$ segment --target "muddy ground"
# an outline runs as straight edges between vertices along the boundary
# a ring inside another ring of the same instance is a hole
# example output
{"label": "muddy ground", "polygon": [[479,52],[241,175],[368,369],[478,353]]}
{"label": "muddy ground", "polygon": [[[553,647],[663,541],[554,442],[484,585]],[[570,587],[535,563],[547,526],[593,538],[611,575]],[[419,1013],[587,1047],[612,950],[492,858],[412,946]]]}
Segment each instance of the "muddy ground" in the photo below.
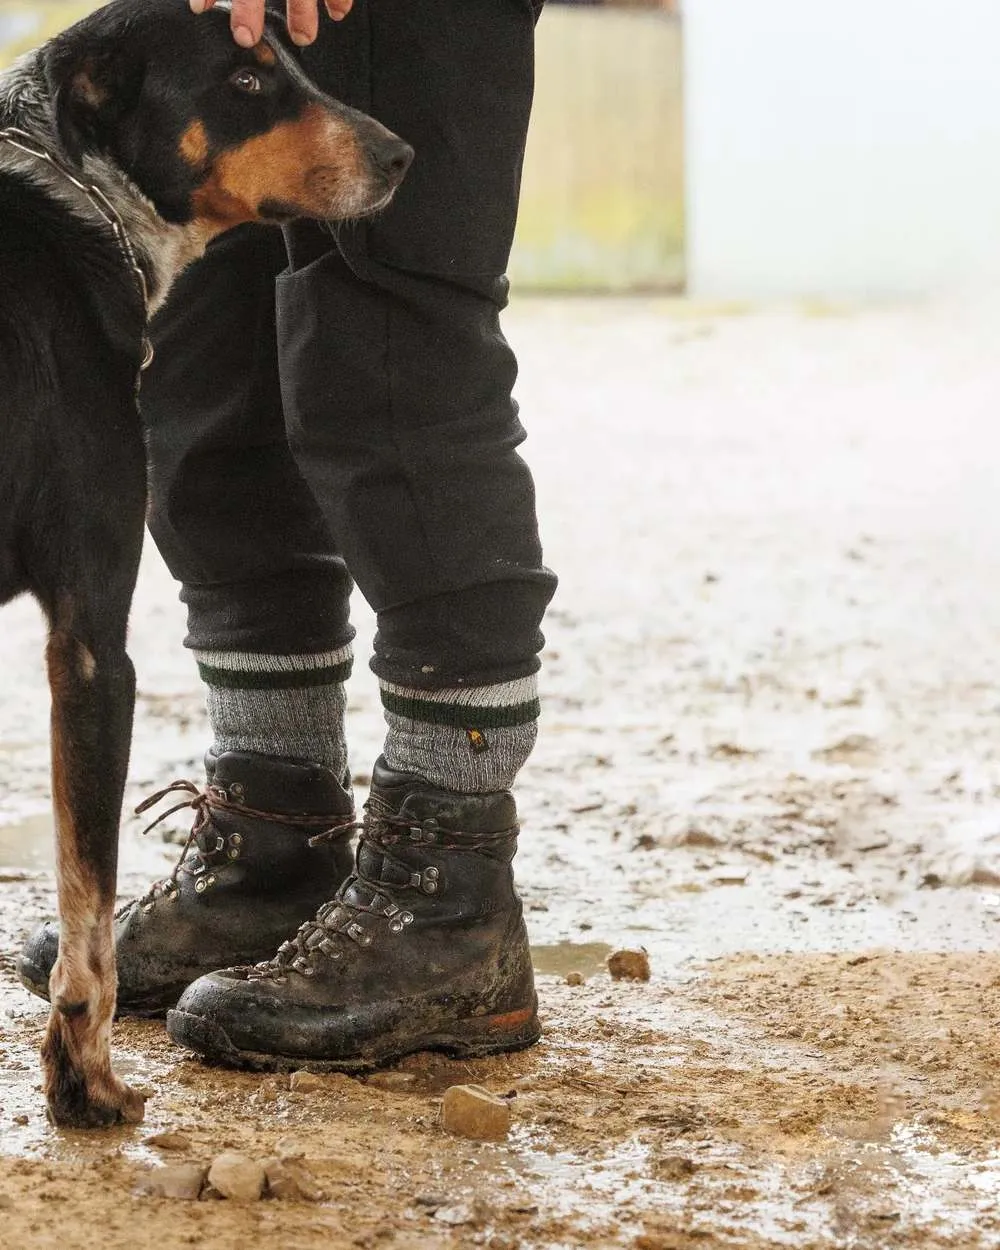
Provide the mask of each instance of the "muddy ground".
{"label": "muddy ground", "polygon": [[[507,320],[523,364],[520,389],[550,560],[563,581],[549,620],[543,735],[520,788],[524,830],[518,864],[536,956],[546,1033],[533,1051],[469,1065],[417,1055],[389,1078],[327,1078],[308,1092],[273,1079],[206,1069],[168,1044],[158,1023],[120,1022],[114,1040],[120,1069],[151,1091],[146,1125],[88,1136],[48,1128],[39,1096],[35,1054],[45,1014],[11,977],[18,936],[53,907],[40,620],[28,602],[4,610],[0,762],[0,1245],[15,1247],[399,1247],[863,1248],[1000,1246],[997,1058],[1000,1011],[1000,524],[996,482],[999,309],[984,305],[749,311],[658,301],[517,304]],[[196,769],[206,734],[193,665],[180,646],[183,622],[169,579],[148,551],[134,617],[133,648],[141,688],[129,799]],[[313,1179],[313,1201],[183,1202],[140,1196],[144,1174],[160,1162],[204,1161],[228,1149],[300,1157]],[[514,1126],[505,1144],[475,1144],[447,1136],[438,1123],[441,1091],[469,1079],[511,1099]],[[351,687],[352,760],[362,787],[381,735],[374,683],[362,663]],[[177,848],[139,842],[137,821],[124,822],[123,893],[167,869]],[[603,959],[621,945],[648,949],[654,974],[647,984],[610,981]],[[148,1139],[170,1129],[181,1147],[168,1151]],[[361,655],[372,627],[360,604]]]}

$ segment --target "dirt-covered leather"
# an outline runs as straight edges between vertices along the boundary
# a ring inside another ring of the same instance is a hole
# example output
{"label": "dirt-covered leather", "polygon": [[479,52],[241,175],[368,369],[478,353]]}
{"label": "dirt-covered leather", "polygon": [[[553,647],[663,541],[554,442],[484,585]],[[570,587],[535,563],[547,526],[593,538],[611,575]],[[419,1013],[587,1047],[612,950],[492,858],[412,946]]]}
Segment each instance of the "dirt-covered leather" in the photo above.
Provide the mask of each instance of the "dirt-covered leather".
{"label": "dirt-covered leather", "polygon": [[[174,875],[120,909],[115,920],[119,1014],[158,1014],[173,1006],[189,983],[216,968],[266,959],[345,880],[353,865],[350,843],[353,797],[330,771],[322,766],[238,752],[207,756],[208,785],[200,793],[196,787],[171,792],[171,797],[200,794],[191,844]],[[18,961],[18,975],[28,989],[47,998],[48,978],[58,952],[58,925],[52,921],[39,927],[29,938]],[[309,840],[333,826],[337,833],[312,846]]]}
{"label": "dirt-covered leather", "polygon": [[208,1057],[241,1066],[276,1068],[305,1064],[319,1068],[368,1068],[419,1049],[436,1048],[467,1055],[517,1048],[535,1041],[539,1031],[531,960],[520,900],[514,888],[512,866],[518,829],[515,804],[510,793],[466,795],[436,789],[418,777],[394,772],[380,759],[376,765],[354,872],[338,893],[266,964],[214,972],[191,985],[168,1017],[167,1030],[176,1042]]}

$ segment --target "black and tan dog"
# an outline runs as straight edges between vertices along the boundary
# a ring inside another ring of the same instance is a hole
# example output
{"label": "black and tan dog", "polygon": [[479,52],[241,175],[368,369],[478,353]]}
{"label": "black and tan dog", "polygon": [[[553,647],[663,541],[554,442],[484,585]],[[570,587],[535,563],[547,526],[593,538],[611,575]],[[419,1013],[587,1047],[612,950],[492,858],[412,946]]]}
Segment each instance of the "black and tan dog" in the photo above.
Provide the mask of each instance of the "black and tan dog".
{"label": "black and tan dog", "polygon": [[115,997],[113,922],[119,822],[133,715],[134,673],[125,649],[127,620],[140,554],[146,496],[143,438],[135,395],[149,316],[164,299],[174,277],[219,233],[242,223],[306,217],[341,219],[370,213],[389,201],[409,165],[413,152],[387,129],[320,93],[301,72],[276,22],[256,49],[245,51],[232,42],[225,13],[193,17],[184,0],[115,0],[0,75],[0,603],[24,592],[37,596],[50,622],[47,659],[52,698],[52,774],[61,936],[50,985],[52,1010],[43,1049],[45,1092],[54,1122],[81,1126],[142,1119],[143,1098],[115,1077],[108,1043]]}

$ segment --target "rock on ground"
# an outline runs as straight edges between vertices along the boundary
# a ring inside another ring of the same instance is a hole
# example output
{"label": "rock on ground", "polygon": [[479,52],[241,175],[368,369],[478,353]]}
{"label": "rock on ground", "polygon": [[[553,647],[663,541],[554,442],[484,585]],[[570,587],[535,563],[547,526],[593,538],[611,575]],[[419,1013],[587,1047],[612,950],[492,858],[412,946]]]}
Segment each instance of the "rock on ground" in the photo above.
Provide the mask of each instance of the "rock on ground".
{"label": "rock on ground", "polygon": [[608,956],[607,964],[610,975],[615,980],[629,980],[648,981],[651,975],[649,958],[646,950],[626,950],[622,949],[614,952]]}
{"label": "rock on ground", "polygon": [[223,1153],[215,1159],[208,1173],[208,1182],[225,1198],[236,1201],[257,1201],[262,1195],[266,1181],[266,1174],[263,1166],[258,1162],[236,1153]]}
{"label": "rock on ground", "polygon": [[442,1104],[442,1122],[445,1130],[453,1134],[475,1140],[501,1140],[507,1135],[511,1120],[510,1104],[478,1085],[458,1085],[450,1087],[445,1093]]}
{"label": "rock on ground", "polygon": [[149,1173],[140,1186],[140,1192],[150,1196],[171,1199],[196,1201],[199,1197],[205,1184],[207,1169],[203,1164],[177,1164],[160,1167]]}

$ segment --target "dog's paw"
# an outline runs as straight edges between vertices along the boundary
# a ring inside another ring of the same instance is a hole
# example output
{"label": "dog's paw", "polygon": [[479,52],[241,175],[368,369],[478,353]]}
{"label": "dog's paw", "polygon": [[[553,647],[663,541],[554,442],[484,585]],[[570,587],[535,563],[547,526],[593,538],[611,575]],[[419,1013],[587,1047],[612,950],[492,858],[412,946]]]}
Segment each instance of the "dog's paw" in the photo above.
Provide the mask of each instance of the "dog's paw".
{"label": "dog's paw", "polygon": [[46,1081],[46,1097],[49,1121],[58,1127],[87,1129],[110,1127],[123,1124],[138,1124],[143,1121],[145,1112],[145,1095],[113,1077],[95,1083],[88,1082],[75,1073],[59,1073],[53,1081]]}
{"label": "dog's paw", "polygon": [[96,1128],[124,1124],[138,1124],[144,1119],[145,1095],[122,1082],[112,1071],[106,1045],[81,1046],[65,1018],[54,1012],[42,1049],[44,1088],[50,1122],[60,1127],[75,1128]]}

